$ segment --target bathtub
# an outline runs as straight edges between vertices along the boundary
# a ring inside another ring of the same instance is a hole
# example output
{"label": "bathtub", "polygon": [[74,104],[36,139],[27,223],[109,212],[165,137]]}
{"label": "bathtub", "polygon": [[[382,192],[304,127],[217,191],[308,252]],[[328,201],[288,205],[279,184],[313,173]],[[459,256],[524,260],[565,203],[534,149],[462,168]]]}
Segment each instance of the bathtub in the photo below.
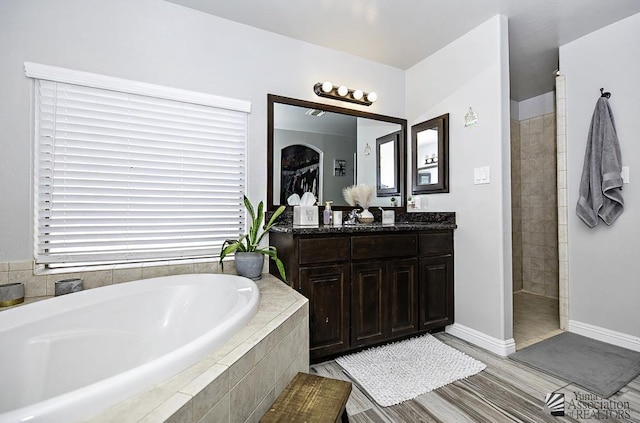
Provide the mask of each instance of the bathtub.
{"label": "bathtub", "polygon": [[253,281],[238,276],[219,274],[191,274],[162,277],[97,288],[46,300],[0,312],[0,422],[71,422],[86,419],[114,404],[151,387],[180,372],[220,347],[251,319],[258,310],[260,291]]}

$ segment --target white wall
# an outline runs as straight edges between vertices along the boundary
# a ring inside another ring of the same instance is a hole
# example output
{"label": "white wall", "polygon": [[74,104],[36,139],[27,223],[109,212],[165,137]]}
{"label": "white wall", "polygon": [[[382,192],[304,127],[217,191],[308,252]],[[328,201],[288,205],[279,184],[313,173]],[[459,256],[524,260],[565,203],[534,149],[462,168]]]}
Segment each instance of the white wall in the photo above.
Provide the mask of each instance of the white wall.
{"label": "white wall", "polygon": [[[511,115],[511,119],[520,121],[551,113],[555,111],[555,92],[553,91],[519,102],[512,101]],[[514,112],[513,103],[515,103],[517,107],[517,111],[514,116]]]}
{"label": "white wall", "polygon": [[[640,348],[640,259],[640,201],[640,182],[638,178],[640,167],[640,137],[638,129],[640,86],[637,79],[640,72],[640,50],[637,45],[640,38],[640,13],[583,37],[560,48],[560,72],[566,75],[567,117],[567,175],[569,212],[568,221],[569,298],[570,328],[573,321],[631,336]],[[623,186],[624,212],[610,228],[603,222],[591,230],[576,216],[575,212],[589,126],[601,86],[613,94],[610,100],[621,149],[623,165],[630,167],[631,182]]]}
{"label": "white wall", "polygon": [[[410,126],[446,113],[450,114],[449,162],[450,166],[449,193],[420,196],[421,208],[426,211],[456,211],[458,228],[455,232],[455,303],[456,323],[501,341],[508,341],[512,338],[511,275],[511,225],[509,127],[509,93],[507,19],[502,16],[496,16],[411,68],[407,72],[407,118]],[[484,185],[473,185],[473,167],[490,166],[492,183]],[[464,128],[464,117],[470,106],[478,114],[479,123],[476,127]]]}
{"label": "white wall", "polygon": [[30,259],[32,255],[31,156],[31,81],[24,76],[23,63],[29,61],[236,98],[253,102],[249,120],[248,194],[254,202],[266,198],[266,95],[271,93],[346,107],[343,102],[322,100],[313,93],[312,87],[317,82],[326,80],[379,93],[379,100],[371,107],[352,105],[357,109],[398,117],[405,116],[404,71],[239,24],[158,0],[65,0],[64,4],[53,0],[2,0],[0,6],[0,175],[0,261]]}
{"label": "white wall", "polygon": [[[63,7],[55,0],[3,0],[0,4],[0,147],[0,261],[30,259],[32,253],[31,158],[31,81],[24,76],[23,61],[29,61],[248,100],[253,106],[249,121],[248,195],[255,201],[266,198],[266,93],[271,93],[346,107],[344,103],[317,98],[311,89],[316,82],[325,80],[378,92],[380,98],[372,107],[352,106],[369,112],[407,118],[410,125],[450,112],[450,194],[422,196],[425,211],[456,211],[459,227],[456,231],[456,322],[501,341],[511,339],[511,302],[508,60],[507,19],[498,15],[405,72],[405,71],[256,29],[158,0],[109,0],[66,0]],[[473,167],[491,166],[490,185],[473,185]],[[471,105],[481,121],[477,127],[463,129],[463,118]]]}

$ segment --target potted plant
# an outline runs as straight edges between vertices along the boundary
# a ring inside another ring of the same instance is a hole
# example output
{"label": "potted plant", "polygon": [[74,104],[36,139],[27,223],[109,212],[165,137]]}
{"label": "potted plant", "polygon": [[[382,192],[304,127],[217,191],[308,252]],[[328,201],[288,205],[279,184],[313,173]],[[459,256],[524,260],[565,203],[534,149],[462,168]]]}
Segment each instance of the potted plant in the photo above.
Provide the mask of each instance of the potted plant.
{"label": "potted plant", "polygon": [[250,201],[246,196],[243,196],[244,205],[248,212],[250,217],[250,225],[246,234],[242,235],[236,240],[227,240],[222,244],[219,262],[223,267],[223,259],[230,254],[235,254],[236,271],[240,275],[255,280],[261,279],[264,257],[266,256],[275,261],[276,265],[283,280],[286,281],[285,269],[283,263],[277,256],[276,248],[272,246],[268,246],[264,247],[259,245],[261,241],[275,222],[285,209],[285,206],[280,206],[274,213],[270,220],[263,227],[262,224],[265,219],[264,207],[262,201],[258,204],[257,213],[255,211]]}
{"label": "potted plant", "polygon": [[413,198],[410,194],[407,198],[407,205],[411,208],[415,208],[415,203]]}

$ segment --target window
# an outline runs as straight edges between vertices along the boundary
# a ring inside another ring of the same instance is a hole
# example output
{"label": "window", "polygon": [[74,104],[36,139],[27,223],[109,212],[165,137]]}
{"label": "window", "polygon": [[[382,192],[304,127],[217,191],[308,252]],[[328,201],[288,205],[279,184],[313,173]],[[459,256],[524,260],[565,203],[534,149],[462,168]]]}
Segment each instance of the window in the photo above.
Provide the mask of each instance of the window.
{"label": "window", "polygon": [[242,196],[245,189],[245,157],[249,103],[212,96],[33,64],[25,64],[27,75],[35,78],[35,255],[37,263],[55,267],[206,257],[217,256],[224,239],[236,238],[244,230],[244,211]]}

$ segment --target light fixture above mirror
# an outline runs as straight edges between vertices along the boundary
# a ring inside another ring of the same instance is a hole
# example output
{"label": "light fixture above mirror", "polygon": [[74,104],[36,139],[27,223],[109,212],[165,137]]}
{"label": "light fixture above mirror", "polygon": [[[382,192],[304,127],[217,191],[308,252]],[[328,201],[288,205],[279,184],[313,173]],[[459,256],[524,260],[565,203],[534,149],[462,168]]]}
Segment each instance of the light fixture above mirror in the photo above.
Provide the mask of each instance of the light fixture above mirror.
{"label": "light fixture above mirror", "polygon": [[314,92],[319,96],[354,103],[369,106],[377,100],[377,94],[373,92],[366,93],[359,89],[350,89],[343,85],[335,86],[331,81],[326,81],[322,83],[319,82],[314,85]]}

